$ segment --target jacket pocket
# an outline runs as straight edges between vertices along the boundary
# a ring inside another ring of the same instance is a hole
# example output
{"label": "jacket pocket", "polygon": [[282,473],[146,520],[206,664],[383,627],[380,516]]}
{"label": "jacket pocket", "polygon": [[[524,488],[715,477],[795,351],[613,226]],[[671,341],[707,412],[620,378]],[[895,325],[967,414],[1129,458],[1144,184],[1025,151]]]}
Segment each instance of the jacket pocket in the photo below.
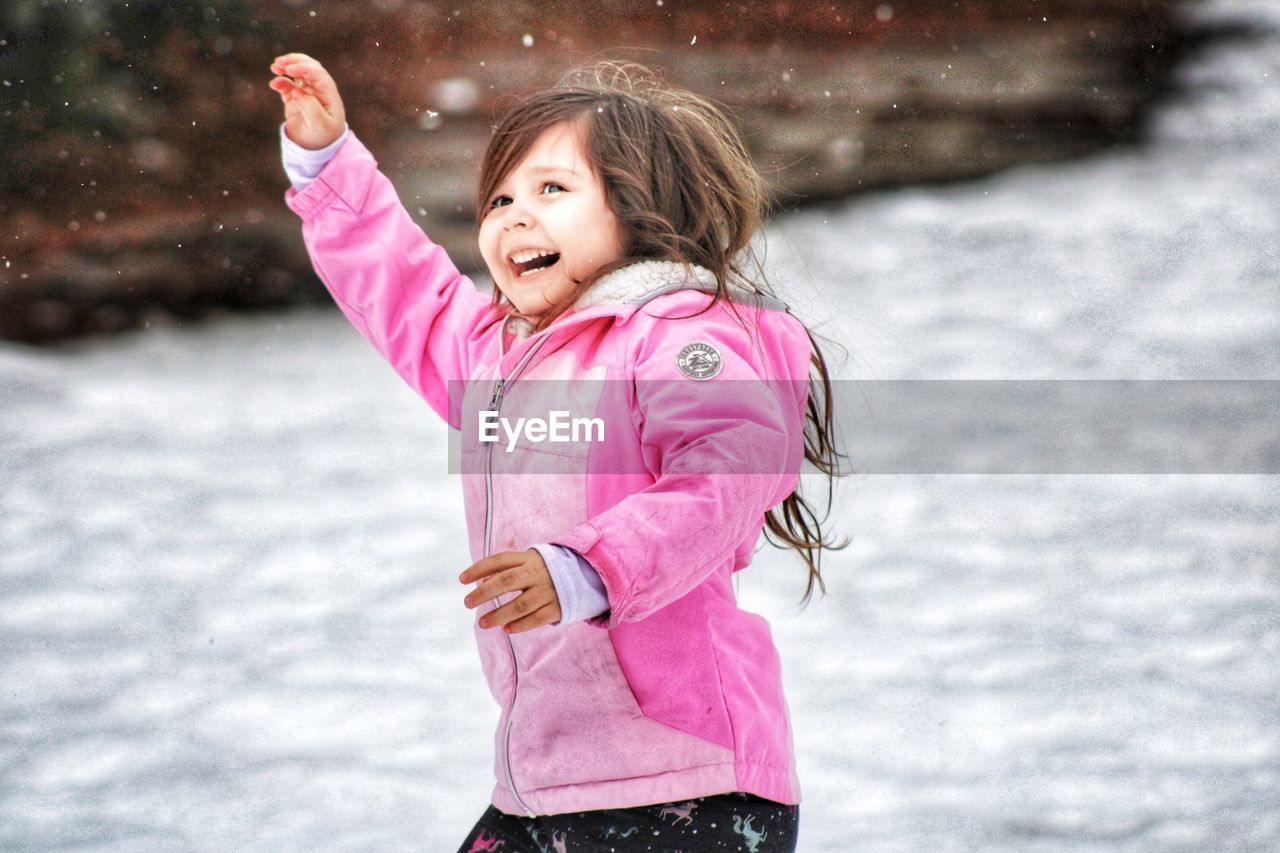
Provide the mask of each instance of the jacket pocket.
{"label": "jacket pocket", "polygon": [[705,587],[699,586],[680,599],[639,621],[618,623],[609,633],[619,664],[642,713],[649,719],[732,750],[734,746],[732,730],[704,603]]}

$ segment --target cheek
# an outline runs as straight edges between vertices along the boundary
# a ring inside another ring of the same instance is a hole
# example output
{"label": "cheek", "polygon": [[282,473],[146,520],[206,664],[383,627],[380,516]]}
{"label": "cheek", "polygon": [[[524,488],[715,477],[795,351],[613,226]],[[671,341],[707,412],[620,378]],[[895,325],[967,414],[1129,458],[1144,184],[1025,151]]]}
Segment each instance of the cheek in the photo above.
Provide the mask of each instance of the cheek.
{"label": "cheek", "polygon": [[[608,209],[596,205],[581,211],[580,215],[575,224],[576,228],[573,233],[584,235],[582,245],[589,248],[592,259],[595,264],[614,260],[622,255],[623,242],[617,217]],[[582,223],[587,223],[585,229]]]}
{"label": "cheek", "polygon": [[482,258],[492,273],[496,265],[500,265],[500,260],[497,256],[497,252],[496,237],[493,230],[482,226],[478,236],[478,246]]}
{"label": "cheek", "polygon": [[611,260],[622,257],[625,252],[626,241],[622,232],[621,223],[611,212],[607,212],[606,236],[602,237],[602,241],[607,248]]}

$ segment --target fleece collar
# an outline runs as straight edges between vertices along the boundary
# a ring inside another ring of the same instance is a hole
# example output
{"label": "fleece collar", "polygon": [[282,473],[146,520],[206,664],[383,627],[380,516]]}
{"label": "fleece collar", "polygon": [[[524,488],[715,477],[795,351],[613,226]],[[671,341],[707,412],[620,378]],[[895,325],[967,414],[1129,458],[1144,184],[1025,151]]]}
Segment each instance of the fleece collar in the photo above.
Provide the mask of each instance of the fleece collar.
{"label": "fleece collar", "polygon": [[[575,314],[600,306],[615,305],[634,307],[667,293],[688,290],[716,293],[718,285],[714,274],[705,268],[691,264],[687,266],[678,262],[653,260],[633,263],[604,276],[576,300],[572,309]],[[747,303],[762,309],[789,311],[788,306],[776,297],[766,295],[731,284],[725,295],[730,301]],[[532,332],[532,324],[523,318],[509,317],[507,327],[519,341],[528,338]],[[559,323],[557,318],[552,327]]]}
{"label": "fleece collar", "polygon": [[707,269],[694,265],[687,266],[677,262],[653,260],[634,263],[606,275],[580,296],[574,305],[574,310],[579,311],[600,305],[619,303],[636,304],[669,289],[700,285],[714,289],[717,283],[714,274]]}
{"label": "fleece collar", "polygon": [[[577,299],[572,310],[577,313],[598,306],[616,304],[635,306],[667,292],[686,289],[709,289],[714,291],[717,285],[715,275],[703,267],[668,261],[653,260],[633,263],[612,272],[602,277]],[[523,318],[511,317],[508,328],[519,340],[530,336],[532,324]]]}

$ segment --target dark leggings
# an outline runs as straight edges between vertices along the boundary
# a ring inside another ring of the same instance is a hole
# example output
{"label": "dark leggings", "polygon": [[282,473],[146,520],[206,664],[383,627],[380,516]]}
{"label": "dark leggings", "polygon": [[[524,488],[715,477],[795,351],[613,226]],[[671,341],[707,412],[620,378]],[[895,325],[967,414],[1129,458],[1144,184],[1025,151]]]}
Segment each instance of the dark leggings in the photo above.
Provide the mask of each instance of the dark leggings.
{"label": "dark leggings", "polygon": [[459,853],[622,853],[626,851],[650,851],[654,853],[701,853],[705,851],[742,851],[746,853],[792,853],[796,848],[798,828],[798,806],[781,804],[744,793],[732,793],[678,802],[632,808],[569,813],[531,818],[509,815],[490,806],[460,846]]}

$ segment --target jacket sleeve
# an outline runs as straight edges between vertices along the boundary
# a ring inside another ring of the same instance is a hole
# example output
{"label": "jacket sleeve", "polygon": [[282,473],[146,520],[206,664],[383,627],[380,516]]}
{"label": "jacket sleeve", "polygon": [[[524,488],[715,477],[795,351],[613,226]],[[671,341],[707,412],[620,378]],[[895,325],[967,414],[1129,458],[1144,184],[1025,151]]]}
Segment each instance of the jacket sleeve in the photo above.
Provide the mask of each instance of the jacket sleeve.
{"label": "jacket sleeve", "polygon": [[456,402],[451,415],[448,381],[469,379],[480,351],[494,340],[492,335],[503,316],[466,276],[461,275],[444,250],[429,239],[406,212],[388,178],[379,171],[374,157],[353,133],[305,191],[290,188],[285,195],[286,204],[303,219],[303,237],[315,270],[347,318],[393,366],[400,376],[455,428],[459,426]]}
{"label": "jacket sleeve", "polygon": [[[634,366],[634,410],[647,466],[656,480],[553,541],[581,553],[599,573],[609,598],[608,627],[643,618],[689,593],[715,570],[745,564],[758,539],[765,513],[786,498],[796,486],[803,457],[803,414],[807,391],[807,372],[801,380],[769,378],[751,336],[730,320],[704,323],[678,320],[656,322]],[[711,344],[721,359],[719,372],[708,379],[689,378],[678,366],[679,354],[691,343]],[[787,327],[793,351],[800,343],[793,337],[798,323]]]}

